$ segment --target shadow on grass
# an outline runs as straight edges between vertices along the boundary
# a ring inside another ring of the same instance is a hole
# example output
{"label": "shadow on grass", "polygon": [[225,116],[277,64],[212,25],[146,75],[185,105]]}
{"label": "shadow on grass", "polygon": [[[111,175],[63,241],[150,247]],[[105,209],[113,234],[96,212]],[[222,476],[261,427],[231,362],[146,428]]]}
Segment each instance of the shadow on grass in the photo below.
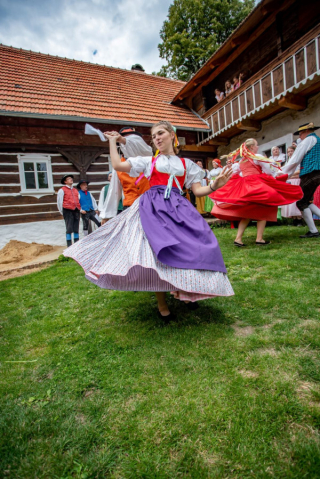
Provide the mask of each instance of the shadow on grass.
{"label": "shadow on grass", "polygon": [[199,326],[205,324],[216,324],[229,326],[233,322],[228,318],[226,316],[223,310],[213,305],[206,301],[199,301],[199,308],[193,311],[189,310],[187,305],[183,302],[181,302],[168,295],[167,300],[170,310],[174,316],[174,318],[168,325],[159,317],[155,295],[152,295],[149,301],[145,298],[141,298],[141,303],[137,306],[133,308],[129,307],[126,313],[125,318],[126,321],[144,324],[144,325],[148,324],[152,330],[155,327],[177,327],[182,328],[188,326]]}

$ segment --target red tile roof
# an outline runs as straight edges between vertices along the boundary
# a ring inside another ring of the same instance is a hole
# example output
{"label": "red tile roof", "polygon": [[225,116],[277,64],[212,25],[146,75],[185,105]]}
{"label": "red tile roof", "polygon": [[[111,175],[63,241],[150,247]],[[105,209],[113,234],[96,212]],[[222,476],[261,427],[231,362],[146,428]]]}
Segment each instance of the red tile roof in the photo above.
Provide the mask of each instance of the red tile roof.
{"label": "red tile roof", "polygon": [[73,119],[97,121],[118,121],[122,123],[151,124],[162,119],[168,120],[176,126],[201,130],[208,130],[207,125],[191,111],[185,108],[171,104],[171,100],[185,83],[136,71],[131,71],[73,60],[19,49],[0,44],[0,114],[6,113],[34,115],[62,119],[68,117]]}

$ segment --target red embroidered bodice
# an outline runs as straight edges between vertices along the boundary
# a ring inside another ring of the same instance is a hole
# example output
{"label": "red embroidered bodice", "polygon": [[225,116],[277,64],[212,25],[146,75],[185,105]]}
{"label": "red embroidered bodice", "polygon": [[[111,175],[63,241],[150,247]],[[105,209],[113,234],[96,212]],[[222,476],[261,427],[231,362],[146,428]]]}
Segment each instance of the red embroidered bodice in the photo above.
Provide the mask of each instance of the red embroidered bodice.
{"label": "red embroidered bodice", "polygon": [[239,165],[242,173],[243,177],[251,175],[255,175],[263,173],[262,172],[262,170],[260,166],[255,164],[252,160],[241,160]]}
{"label": "red embroidered bodice", "polygon": [[[167,186],[170,175],[169,173],[162,173],[158,171],[156,167],[156,163],[155,162],[154,167],[149,180],[150,186],[150,187],[158,185],[165,186]],[[185,160],[184,158],[180,158],[182,162],[184,170],[184,174],[181,176],[176,176],[177,179],[182,189],[184,185],[186,174],[186,167]],[[174,181],[173,186],[173,187],[177,188]]]}

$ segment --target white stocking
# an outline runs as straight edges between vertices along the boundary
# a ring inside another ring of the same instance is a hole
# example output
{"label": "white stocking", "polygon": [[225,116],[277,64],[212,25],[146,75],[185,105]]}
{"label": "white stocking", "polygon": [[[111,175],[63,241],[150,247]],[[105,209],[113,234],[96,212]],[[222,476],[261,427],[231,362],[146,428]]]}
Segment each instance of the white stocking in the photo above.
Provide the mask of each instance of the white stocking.
{"label": "white stocking", "polygon": [[319,218],[320,216],[320,208],[318,207],[314,204],[310,204],[309,207],[309,208],[312,212],[314,214],[318,216]]}
{"label": "white stocking", "polygon": [[302,213],[304,219],[308,227],[310,232],[315,233],[318,231],[316,227],[312,216],[312,212],[309,206],[308,208],[304,209]]}

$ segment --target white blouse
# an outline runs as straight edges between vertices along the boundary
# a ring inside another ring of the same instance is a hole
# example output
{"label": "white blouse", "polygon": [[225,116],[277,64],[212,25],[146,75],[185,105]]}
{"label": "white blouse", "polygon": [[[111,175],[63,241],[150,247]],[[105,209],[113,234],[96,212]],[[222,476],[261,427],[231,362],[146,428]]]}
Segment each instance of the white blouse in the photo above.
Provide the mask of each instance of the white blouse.
{"label": "white blouse", "polygon": [[[177,176],[183,176],[184,172],[183,164],[180,158],[173,155],[167,156],[163,155],[159,155],[156,162],[156,167],[158,171],[162,173],[173,174]],[[127,161],[131,164],[131,169],[129,173],[130,177],[137,177],[143,172],[146,177],[149,177],[151,172],[152,157],[145,157],[140,156],[133,158],[128,158]],[[190,188],[192,184],[200,182],[205,176],[205,171],[189,159],[185,158],[186,170],[185,184],[186,188]]]}
{"label": "white blouse", "polygon": [[214,168],[210,171],[209,175],[209,179],[212,179],[219,175],[221,173],[222,169],[221,167],[216,167],[218,168]]}
{"label": "white blouse", "polygon": [[[271,176],[275,177],[279,175],[283,174],[281,168],[280,170],[278,166],[276,163],[272,164],[271,162],[265,162],[265,160],[269,160],[264,157],[264,156],[257,154],[256,156],[261,158],[261,161],[254,159],[253,161],[254,163],[262,168],[262,172]],[[232,168],[233,174],[238,174],[242,177],[242,173],[240,167],[240,162],[235,162],[237,163],[232,164]]]}

